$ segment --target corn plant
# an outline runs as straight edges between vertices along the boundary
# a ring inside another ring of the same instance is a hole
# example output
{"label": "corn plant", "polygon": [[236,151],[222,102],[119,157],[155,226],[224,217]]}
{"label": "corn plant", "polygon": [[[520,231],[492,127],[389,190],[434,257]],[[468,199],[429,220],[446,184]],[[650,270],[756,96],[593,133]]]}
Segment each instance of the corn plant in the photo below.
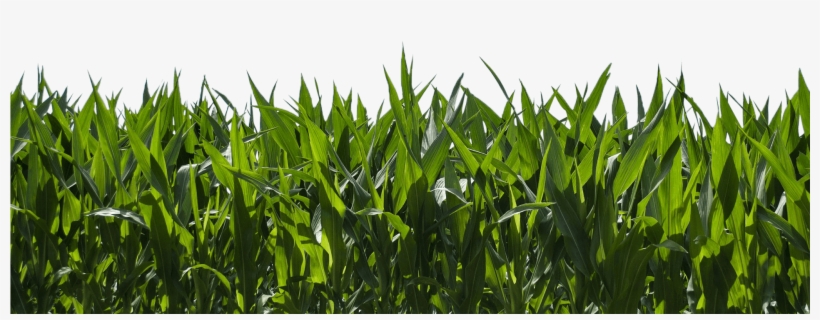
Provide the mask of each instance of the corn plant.
{"label": "corn plant", "polygon": [[[809,313],[810,93],[800,73],[796,92],[775,109],[719,91],[718,116],[710,121],[686,91],[683,74],[673,82],[660,76],[646,104],[638,91],[637,105],[627,108],[617,87],[607,117],[595,117],[610,73],[607,67],[590,91],[576,89],[573,105],[556,89],[538,103],[523,86],[510,94],[487,63],[507,102],[492,109],[458,80],[450,91],[415,83],[403,53],[396,83],[385,71],[388,98],[371,120],[361,100],[334,90],[325,100],[302,80],[298,98],[275,103],[275,87],[265,96],[248,77],[253,99],[242,112],[203,78],[199,99],[183,104],[176,71],[173,82],[150,92],[147,83],[139,109],[119,108],[119,94],[103,96],[96,81],[85,100],[52,89],[39,69],[36,94],[24,94],[21,81],[10,97],[11,119],[11,311],[15,313]],[[627,122],[627,110],[637,113],[638,123]],[[558,108],[567,116],[558,118],[550,111]]]}

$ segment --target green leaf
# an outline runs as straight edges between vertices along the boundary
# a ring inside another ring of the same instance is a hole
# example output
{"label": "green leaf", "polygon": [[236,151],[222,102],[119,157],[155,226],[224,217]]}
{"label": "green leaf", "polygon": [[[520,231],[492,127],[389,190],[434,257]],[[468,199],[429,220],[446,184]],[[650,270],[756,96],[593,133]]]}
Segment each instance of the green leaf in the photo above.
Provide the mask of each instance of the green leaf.
{"label": "green leaf", "polygon": [[102,208],[98,209],[86,214],[86,216],[95,217],[111,217],[131,223],[148,229],[148,228],[143,217],[135,212],[127,210],[114,208]]}
{"label": "green leaf", "polygon": [[623,194],[629,186],[637,179],[641,172],[646,158],[654,147],[654,137],[653,130],[657,125],[664,114],[665,108],[661,108],[655,115],[651,122],[645,127],[641,133],[632,144],[621,162],[620,169],[616,174],[613,186],[613,195],[617,196]]}
{"label": "green leaf", "polygon": [[541,202],[539,203],[529,203],[520,205],[508,211],[498,219],[497,223],[501,223],[506,221],[518,214],[522,212],[541,209],[546,208],[550,205],[555,204],[550,202]]}
{"label": "green leaf", "polygon": [[763,210],[757,210],[757,218],[772,225],[772,226],[781,231],[782,236],[788,240],[790,244],[794,245],[794,247],[808,255],[809,253],[809,246],[807,241],[797,231],[787,220],[765,208],[761,207],[759,208]]}

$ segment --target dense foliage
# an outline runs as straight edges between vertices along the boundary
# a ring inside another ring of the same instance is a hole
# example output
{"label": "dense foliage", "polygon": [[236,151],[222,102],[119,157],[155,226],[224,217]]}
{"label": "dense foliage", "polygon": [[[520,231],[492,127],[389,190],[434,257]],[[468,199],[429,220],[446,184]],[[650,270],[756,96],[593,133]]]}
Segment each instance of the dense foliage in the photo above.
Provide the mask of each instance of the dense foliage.
{"label": "dense foliage", "polygon": [[[446,94],[429,84],[415,88],[403,53],[398,87],[385,72],[390,100],[375,119],[368,119],[361,101],[335,91],[324,101],[303,82],[297,99],[274,106],[274,91],[265,97],[249,78],[254,100],[244,114],[203,79],[199,101],[183,104],[176,73],[173,84],[145,94],[139,110],[117,107],[119,94],[104,98],[92,80],[93,92],[80,105],[65,92],[52,91],[40,71],[36,94],[26,95],[19,84],[11,95],[11,310],[15,313],[801,313],[809,312],[810,119],[809,92],[800,74],[796,93],[775,110],[719,92],[719,116],[710,122],[686,93],[684,79],[662,81],[661,74],[646,106],[638,91],[637,123],[628,123],[621,93],[616,89],[608,119],[595,118],[609,74],[608,67],[590,91],[577,89],[573,106],[556,90],[537,104],[524,88],[511,94],[498,82],[507,102],[499,115],[459,82]],[[434,96],[423,113],[419,102],[425,94]],[[560,107],[567,116],[559,120],[549,111]]]}

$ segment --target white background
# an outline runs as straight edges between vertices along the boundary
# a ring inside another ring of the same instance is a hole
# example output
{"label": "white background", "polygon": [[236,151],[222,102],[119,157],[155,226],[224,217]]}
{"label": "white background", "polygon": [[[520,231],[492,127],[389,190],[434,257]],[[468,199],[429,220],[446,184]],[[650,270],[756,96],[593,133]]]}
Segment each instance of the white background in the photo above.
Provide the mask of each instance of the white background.
{"label": "white background", "polygon": [[[299,74],[304,75],[315,98],[314,77],[318,80],[325,107],[330,103],[333,80],[344,95],[351,89],[361,97],[371,117],[388,94],[382,65],[398,85],[401,48],[415,60],[414,85],[430,80],[448,96],[457,77],[465,72],[463,84],[500,113],[505,98],[478,57],[482,57],[496,70],[508,91],[520,92],[519,78],[536,102],[540,91],[549,99],[550,87],[558,87],[571,104],[575,99],[574,85],[592,87],[608,63],[613,63],[610,79],[596,115],[600,118],[609,111],[615,86],[620,86],[633,125],[636,111],[635,85],[639,86],[648,104],[659,66],[663,77],[673,80],[684,70],[687,91],[711,118],[715,118],[719,85],[739,99],[744,92],[762,106],[768,96],[774,108],[797,90],[797,69],[801,69],[811,91],[815,91],[814,106],[820,82],[820,6],[817,1],[591,2],[371,2],[341,3],[319,2],[258,3],[218,2],[85,2],[3,1],[0,10],[0,89],[11,92],[24,72],[26,94],[35,93],[37,65],[43,66],[51,89],[67,89],[84,102],[90,91],[88,72],[96,80],[102,78],[102,91],[107,95],[122,89],[121,102],[131,108],[138,107],[146,79],[152,91],[162,83],[172,81],[174,68],[181,69],[182,100],[197,100],[203,75],[207,75],[210,85],[226,94],[241,111],[250,98],[247,71],[265,96],[277,80],[276,106],[286,107],[285,98],[298,96]],[[2,311],[8,310],[8,280],[3,276]],[[8,254],[4,245],[0,266],[8,269]],[[3,183],[2,203],[8,203],[8,185]],[[0,234],[8,234],[8,225],[2,222]],[[3,179],[8,180],[8,166],[2,166]],[[4,150],[9,150],[7,138],[2,140]],[[422,111],[429,105],[424,98]]]}
{"label": "white background", "polygon": [[[289,2],[285,3],[233,2],[59,2],[4,2],[2,18],[2,88],[10,93],[25,72],[25,91],[35,91],[37,65],[44,66],[51,87],[86,97],[90,91],[89,72],[95,80],[103,79],[101,89],[107,96],[122,89],[121,103],[132,109],[140,106],[145,81],[152,91],[164,82],[172,82],[174,68],[180,69],[183,100],[197,100],[204,74],[212,87],[226,94],[241,111],[251,98],[246,71],[266,96],[277,80],[276,106],[285,107],[290,96],[298,97],[300,74],[305,76],[315,100],[314,77],[328,107],[334,81],[341,92],[359,94],[372,117],[388,94],[383,65],[398,84],[401,47],[415,60],[414,85],[436,78],[433,84],[448,95],[460,73],[465,73],[463,84],[500,113],[505,98],[479,58],[483,58],[496,70],[508,91],[520,92],[520,79],[534,100],[547,99],[555,86],[571,104],[575,99],[574,85],[592,87],[608,63],[613,63],[610,79],[597,114],[600,119],[610,109],[615,85],[620,87],[633,123],[636,115],[636,84],[641,90],[646,103],[651,97],[658,66],[663,77],[674,81],[684,71],[687,91],[712,119],[720,86],[740,100],[744,92],[762,106],[768,96],[774,108],[797,89],[797,72],[800,67],[811,89],[820,84],[818,2],[671,2],[465,2]],[[424,98],[421,107],[425,110],[429,104]]]}

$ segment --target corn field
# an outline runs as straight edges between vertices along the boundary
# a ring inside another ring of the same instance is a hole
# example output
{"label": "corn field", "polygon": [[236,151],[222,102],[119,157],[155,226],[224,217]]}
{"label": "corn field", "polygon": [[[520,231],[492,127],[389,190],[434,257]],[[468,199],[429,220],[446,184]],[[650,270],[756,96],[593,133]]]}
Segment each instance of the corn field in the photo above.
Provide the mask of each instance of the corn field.
{"label": "corn field", "polygon": [[[375,119],[369,119],[361,100],[335,90],[328,98],[302,81],[298,97],[274,104],[275,87],[265,96],[248,76],[253,101],[242,113],[204,78],[197,101],[183,104],[176,71],[173,82],[150,92],[146,82],[141,104],[134,110],[119,106],[119,94],[101,95],[97,81],[83,100],[52,89],[39,69],[36,94],[25,95],[21,82],[11,94],[11,242],[11,313],[718,313],[809,313],[810,93],[800,73],[796,92],[776,108],[719,92],[717,118],[710,121],[687,93],[683,75],[673,81],[660,76],[646,103],[638,90],[637,105],[627,107],[616,89],[606,118],[596,118],[610,72],[608,66],[589,91],[576,88],[574,105],[555,89],[537,101],[524,87],[509,93],[487,63],[507,103],[492,109],[458,80],[450,91],[415,83],[402,51],[400,74],[395,84],[385,69],[388,93]],[[626,113],[637,113],[638,123],[628,123]]]}

